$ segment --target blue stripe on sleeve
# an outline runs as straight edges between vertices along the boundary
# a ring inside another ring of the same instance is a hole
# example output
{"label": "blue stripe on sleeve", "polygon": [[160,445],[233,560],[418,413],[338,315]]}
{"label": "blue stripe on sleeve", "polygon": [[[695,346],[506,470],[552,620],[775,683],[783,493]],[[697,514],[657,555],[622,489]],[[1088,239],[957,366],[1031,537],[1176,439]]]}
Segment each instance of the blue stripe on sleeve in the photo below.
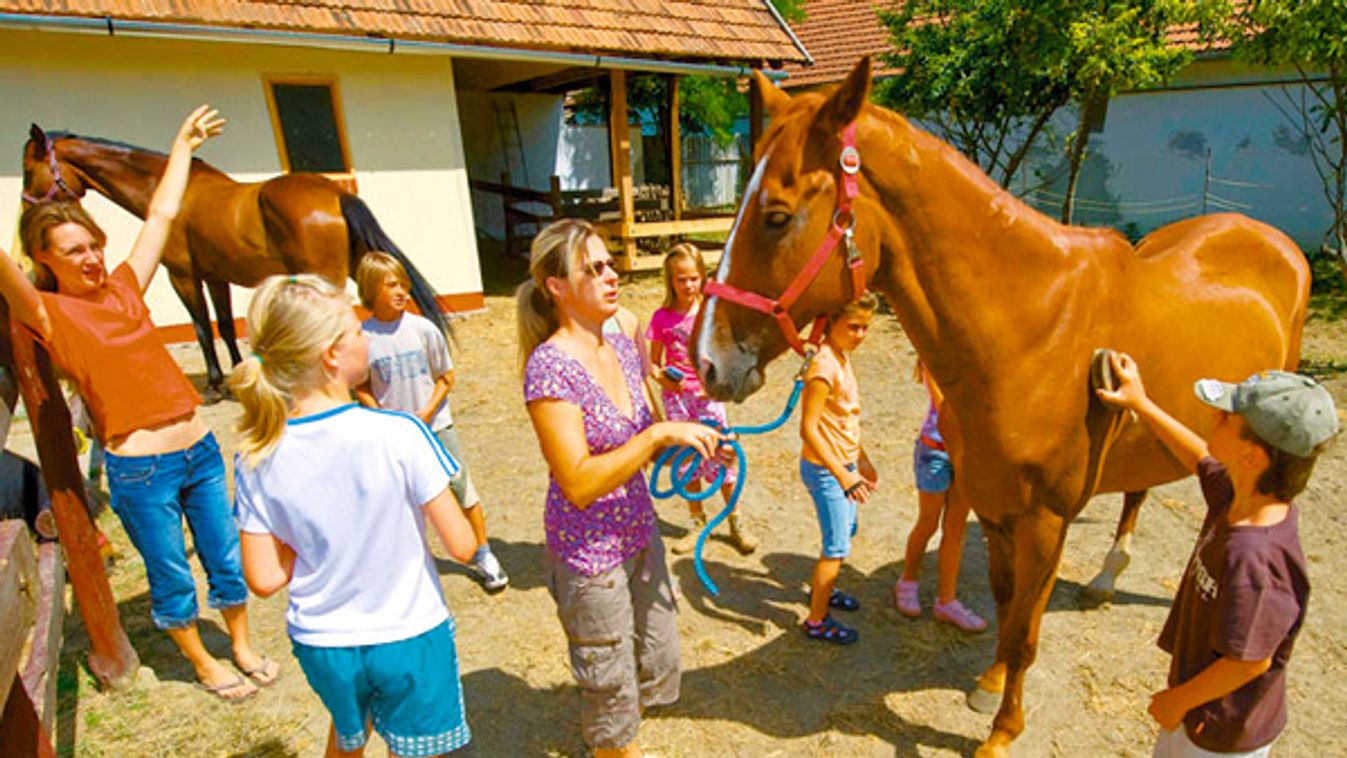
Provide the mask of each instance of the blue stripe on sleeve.
{"label": "blue stripe on sleeve", "polygon": [[380,409],[364,409],[377,413],[406,419],[412,422],[431,446],[440,464],[448,476],[452,479],[459,475],[460,467],[458,463],[445,449],[441,442],[419,418],[412,414],[403,412]]}

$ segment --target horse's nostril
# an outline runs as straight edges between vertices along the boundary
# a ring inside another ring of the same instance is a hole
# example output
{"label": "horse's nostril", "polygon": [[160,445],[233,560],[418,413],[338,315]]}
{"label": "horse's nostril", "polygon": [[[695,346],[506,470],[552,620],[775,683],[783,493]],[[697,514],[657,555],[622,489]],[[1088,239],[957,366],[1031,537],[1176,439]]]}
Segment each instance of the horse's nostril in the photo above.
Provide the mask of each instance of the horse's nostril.
{"label": "horse's nostril", "polygon": [[703,361],[701,367],[702,371],[701,372],[704,383],[712,386],[715,382],[716,371],[713,363],[709,361]]}

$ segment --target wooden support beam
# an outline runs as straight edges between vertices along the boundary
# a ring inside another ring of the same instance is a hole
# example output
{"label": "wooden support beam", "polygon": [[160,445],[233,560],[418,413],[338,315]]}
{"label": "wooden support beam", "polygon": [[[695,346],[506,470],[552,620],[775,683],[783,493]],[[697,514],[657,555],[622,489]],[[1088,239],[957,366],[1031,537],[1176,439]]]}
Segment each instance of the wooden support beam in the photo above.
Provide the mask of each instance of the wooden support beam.
{"label": "wooden support beam", "polygon": [[18,676],[13,674],[13,685],[0,713],[0,745],[3,749],[3,756],[42,758],[54,758],[55,752],[47,733],[42,730],[33,702]]}
{"label": "wooden support beam", "polygon": [[636,254],[635,239],[625,233],[635,219],[631,158],[630,129],[628,121],[628,109],[626,71],[614,68],[610,73],[609,111],[608,116],[613,186],[617,188],[619,196],[620,223],[619,230],[621,234],[614,240],[618,247],[618,257],[633,261]]}
{"label": "wooden support beam", "polygon": [[667,80],[669,121],[668,130],[668,160],[670,175],[670,199],[673,218],[677,220],[682,217],[683,199],[681,148],[680,106],[681,102],[680,91],[680,78],[676,75],[670,75]]}
{"label": "wooden support beam", "polygon": [[[0,349],[0,363],[13,366],[29,417],[43,475],[47,486],[75,596],[90,644],[88,666],[102,687],[118,690],[129,688],[134,682],[139,666],[139,660],[123,629],[96,542],[96,532],[85,505],[86,497],[78,465],[70,415],[46,351],[36,344],[29,330],[9,320],[8,305],[0,305],[0,334],[8,334],[9,340]],[[9,348],[11,355],[3,355],[4,348]]]}
{"label": "wooden support beam", "polygon": [[0,704],[23,689],[22,681],[15,675],[28,644],[29,632],[35,617],[39,593],[36,559],[27,526],[22,519],[0,520]]}
{"label": "wooden support beam", "polygon": [[720,216],[707,218],[685,219],[674,221],[634,223],[624,226],[619,222],[597,225],[610,239],[627,238],[643,238],[702,233],[728,232],[733,226],[734,218],[730,216]]}
{"label": "wooden support beam", "polygon": [[37,577],[39,592],[29,657],[22,673],[24,686],[38,708],[42,729],[48,735],[52,734],[56,715],[56,693],[65,610],[64,606],[65,570],[57,542],[44,542],[37,547]]}
{"label": "wooden support beam", "polygon": [[757,78],[753,76],[750,80],[749,99],[749,142],[750,164],[752,155],[756,155],[756,148],[762,137],[764,129],[764,114],[763,95]]}

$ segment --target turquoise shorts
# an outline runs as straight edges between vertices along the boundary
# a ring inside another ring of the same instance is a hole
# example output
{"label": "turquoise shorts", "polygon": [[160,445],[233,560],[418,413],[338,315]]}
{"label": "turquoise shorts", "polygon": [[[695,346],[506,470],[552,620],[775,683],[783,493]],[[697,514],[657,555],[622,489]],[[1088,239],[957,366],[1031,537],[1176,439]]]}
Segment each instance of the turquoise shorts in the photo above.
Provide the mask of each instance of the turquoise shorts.
{"label": "turquoise shorts", "polygon": [[292,641],[293,651],[309,683],[331,715],[341,751],[351,751],[362,747],[367,740],[366,723],[371,721],[393,754],[410,758],[439,755],[461,748],[472,739],[465,717],[454,640],[454,627],[451,619],[418,636],[394,642],[352,647],[314,647]]}

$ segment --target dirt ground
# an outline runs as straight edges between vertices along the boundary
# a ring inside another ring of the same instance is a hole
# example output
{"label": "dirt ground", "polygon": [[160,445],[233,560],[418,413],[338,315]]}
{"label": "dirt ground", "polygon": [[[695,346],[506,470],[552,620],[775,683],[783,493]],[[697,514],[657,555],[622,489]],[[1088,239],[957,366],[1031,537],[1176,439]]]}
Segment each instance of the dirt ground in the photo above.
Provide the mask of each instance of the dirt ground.
{"label": "dirt ground", "polygon": [[[744,442],[751,464],[744,511],[763,543],[755,556],[741,557],[721,540],[708,546],[707,563],[723,594],[710,599],[695,578],[690,558],[673,557],[672,570],[681,598],[682,701],[645,720],[641,743],[661,756],[941,756],[969,754],[989,729],[990,719],[965,708],[964,693],[993,656],[995,632],[969,637],[929,619],[906,621],[891,606],[904,541],[916,510],[909,449],[926,404],[923,389],[909,380],[915,355],[892,318],[884,318],[857,355],[867,447],[881,474],[881,492],[862,509],[860,531],[842,582],[865,606],[848,618],[861,630],[861,642],[844,650],[806,640],[796,628],[805,613],[804,590],[819,540],[811,505],[795,471],[799,444],[793,426]],[[489,597],[455,565],[441,562],[443,587],[459,625],[458,650],[476,754],[486,756],[582,756],[576,691],[567,668],[563,636],[542,579],[544,466],[528,424],[515,371],[513,302],[492,295],[485,312],[457,321],[459,383],[451,397],[469,465],[486,506],[494,548],[512,577],[508,591]],[[1026,730],[1014,749],[1019,756],[1148,756],[1156,728],[1145,713],[1149,694],[1163,685],[1167,660],[1154,644],[1199,526],[1202,504],[1193,479],[1157,489],[1141,515],[1132,563],[1111,606],[1082,611],[1076,593],[1091,579],[1110,543],[1122,497],[1099,496],[1073,527],[1043,627],[1039,658],[1026,683]],[[82,664],[88,645],[75,612],[69,618],[59,685],[61,754],[87,756],[304,756],[320,754],[329,719],[296,665],[284,631],[284,595],[251,604],[255,638],[261,649],[282,661],[283,680],[245,705],[224,706],[193,687],[191,670],[150,623],[143,566],[110,512],[99,521],[122,549],[111,576],[125,626],[145,668],[131,692],[99,693]],[[1274,752],[1287,756],[1344,755],[1347,743],[1338,726],[1347,705],[1347,690],[1336,685],[1347,663],[1347,591],[1334,580],[1347,569],[1343,503],[1347,474],[1347,445],[1340,445],[1321,462],[1309,490],[1300,498],[1302,536],[1314,583],[1314,601],[1290,671],[1290,724]],[[1305,345],[1306,360],[1347,408],[1347,345],[1340,322],[1311,321]],[[961,597],[978,612],[993,618],[983,542],[975,521],[966,540]],[[794,363],[783,359],[769,373],[767,389],[731,412],[732,421],[757,422],[775,417],[786,397]],[[659,302],[658,279],[642,279],[627,286],[624,304],[646,317]],[[237,405],[226,401],[205,410],[225,449],[231,450]],[[229,648],[217,614],[206,612],[202,626],[208,646],[225,658]],[[659,505],[667,536],[681,535],[688,517],[681,501]],[[173,348],[194,379],[201,380],[201,360],[194,345]],[[934,541],[923,566],[923,597],[928,606],[934,589]],[[13,448],[32,446],[17,425]],[[377,739],[369,754],[385,754]]]}

